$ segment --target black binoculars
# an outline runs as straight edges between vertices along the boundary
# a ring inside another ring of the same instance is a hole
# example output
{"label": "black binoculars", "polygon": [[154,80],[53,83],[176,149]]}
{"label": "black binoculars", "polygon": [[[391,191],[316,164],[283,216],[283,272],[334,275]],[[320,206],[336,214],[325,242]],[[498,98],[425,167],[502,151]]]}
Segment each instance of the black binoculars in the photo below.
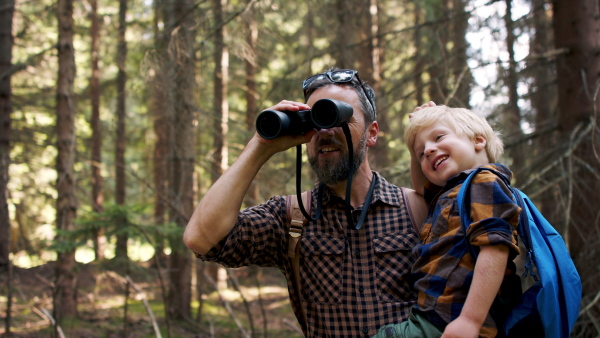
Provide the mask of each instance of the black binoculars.
{"label": "black binoculars", "polygon": [[260,136],[268,140],[287,135],[298,135],[303,134],[313,129],[326,129],[340,126],[343,122],[348,122],[353,114],[353,109],[351,105],[341,101],[330,99],[320,99],[313,105],[311,110],[303,110],[295,112],[287,111],[265,110],[258,115],[256,122],[256,129]]}

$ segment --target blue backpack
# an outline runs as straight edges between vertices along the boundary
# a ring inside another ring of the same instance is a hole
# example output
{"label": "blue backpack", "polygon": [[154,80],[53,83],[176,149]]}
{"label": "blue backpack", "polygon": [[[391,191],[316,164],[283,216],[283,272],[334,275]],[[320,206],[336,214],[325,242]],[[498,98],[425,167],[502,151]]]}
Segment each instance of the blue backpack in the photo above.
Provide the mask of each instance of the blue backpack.
{"label": "blue backpack", "polygon": [[[531,201],[526,194],[515,188],[511,187],[506,177],[498,172],[488,168],[478,168],[469,175],[460,188],[458,196],[458,204],[461,221],[465,233],[468,226],[471,222],[469,208],[470,204],[469,187],[474,176],[482,170],[488,170],[501,177],[512,190],[516,203],[522,210],[519,220],[518,231],[519,236],[525,247],[525,265],[525,271],[521,278],[532,280],[533,285],[524,291],[521,296],[516,299],[501,316],[495,318],[498,323],[499,336],[556,337],[568,337],[579,314],[582,291],[581,280],[564,242],[561,236],[543,216]],[[497,296],[491,311],[493,317],[494,308],[500,300]],[[472,255],[477,257],[472,247],[468,245]]]}

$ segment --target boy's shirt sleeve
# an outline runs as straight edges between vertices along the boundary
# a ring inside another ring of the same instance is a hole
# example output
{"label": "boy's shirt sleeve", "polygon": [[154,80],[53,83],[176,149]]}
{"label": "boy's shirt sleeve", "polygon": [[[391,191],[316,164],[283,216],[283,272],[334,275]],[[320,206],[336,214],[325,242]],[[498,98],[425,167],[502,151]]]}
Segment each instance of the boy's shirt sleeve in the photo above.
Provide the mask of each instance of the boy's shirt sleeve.
{"label": "boy's shirt sleeve", "polygon": [[470,210],[472,222],[467,229],[467,237],[472,246],[499,245],[507,245],[511,252],[511,259],[519,253],[517,241],[517,229],[519,217],[521,210],[512,198],[512,193],[510,189],[502,179],[495,174],[488,171],[482,171],[475,176],[470,187],[470,191],[471,201]]}

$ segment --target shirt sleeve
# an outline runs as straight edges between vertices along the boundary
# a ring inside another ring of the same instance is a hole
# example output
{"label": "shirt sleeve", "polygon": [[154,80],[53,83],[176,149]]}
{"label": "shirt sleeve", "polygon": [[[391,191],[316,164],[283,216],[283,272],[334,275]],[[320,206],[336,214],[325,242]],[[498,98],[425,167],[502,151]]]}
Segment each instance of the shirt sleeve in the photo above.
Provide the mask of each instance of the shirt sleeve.
{"label": "shirt sleeve", "polygon": [[511,190],[505,182],[495,174],[487,171],[482,171],[475,176],[470,187],[471,203],[471,217],[472,221],[467,230],[467,237],[473,246],[498,245],[505,245],[509,247],[511,259],[519,253],[517,241],[517,230],[519,215],[521,210],[513,199]]}
{"label": "shirt sleeve", "polygon": [[245,209],[239,213],[237,222],[231,232],[205,255],[196,255],[203,260],[216,262],[227,267],[237,267],[253,265],[266,266],[281,266],[282,262],[287,251],[285,247],[288,241],[286,228],[285,201],[285,196],[276,196],[263,204]]}

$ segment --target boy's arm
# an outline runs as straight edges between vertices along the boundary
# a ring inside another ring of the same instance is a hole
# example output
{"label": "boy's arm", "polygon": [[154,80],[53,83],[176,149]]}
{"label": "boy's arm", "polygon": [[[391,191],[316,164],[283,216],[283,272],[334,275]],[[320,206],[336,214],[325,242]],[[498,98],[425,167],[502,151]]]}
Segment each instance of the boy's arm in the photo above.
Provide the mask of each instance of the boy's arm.
{"label": "boy's arm", "polygon": [[[411,174],[411,179],[413,187],[416,192],[422,196],[424,195],[424,185],[426,181],[426,178],[422,171],[420,163],[418,159],[411,154],[411,168],[410,166]],[[437,106],[432,100],[420,106],[415,108],[413,112],[409,114],[409,119],[418,111],[424,108]]]}
{"label": "boy's arm", "polygon": [[492,304],[499,290],[503,280],[509,254],[509,248],[504,245],[496,245],[492,246],[482,246],[476,262],[473,279],[466,301],[459,317],[447,325],[441,338],[464,337],[478,337],[481,328],[488,314]]}
{"label": "boy's arm", "polygon": [[413,188],[419,195],[424,196],[424,185],[426,181],[426,178],[422,171],[421,166],[418,160],[411,154],[411,168],[410,166],[411,174],[411,179]]}

